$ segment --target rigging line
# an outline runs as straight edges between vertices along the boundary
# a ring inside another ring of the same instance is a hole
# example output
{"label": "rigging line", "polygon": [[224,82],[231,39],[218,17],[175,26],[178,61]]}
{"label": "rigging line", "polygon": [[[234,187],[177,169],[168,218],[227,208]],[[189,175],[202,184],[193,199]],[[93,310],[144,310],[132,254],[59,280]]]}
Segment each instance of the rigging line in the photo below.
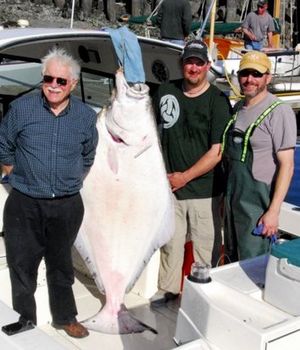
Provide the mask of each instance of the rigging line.
{"label": "rigging line", "polygon": [[249,0],[246,0],[243,5],[240,18],[240,22],[243,22],[247,14],[247,10],[249,6]]}
{"label": "rigging line", "polygon": [[201,27],[196,34],[196,39],[202,39],[202,37],[206,24],[211,13],[215,2],[217,0],[212,0],[211,4],[210,5],[209,9],[203,22]]}
{"label": "rigging line", "polygon": [[147,18],[146,21],[147,24],[150,20],[151,22],[151,18],[156,15],[159,8],[163,2],[165,0],[160,0],[160,1],[154,9]]}
{"label": "rigging line", "polygon": [[200,5],[199,10],[201,9],[200,13],[199,14],[199,20],[203,18],[204,14],[205,6],[205,1],[207,0],[202,0],[204,1],[201,1]]}
{"label": "rigging line", "polygon": [[72,29],[73,27],[74,16],[75,4],[75,0],[72,0],[72,3],[71,16],[70,28]]}

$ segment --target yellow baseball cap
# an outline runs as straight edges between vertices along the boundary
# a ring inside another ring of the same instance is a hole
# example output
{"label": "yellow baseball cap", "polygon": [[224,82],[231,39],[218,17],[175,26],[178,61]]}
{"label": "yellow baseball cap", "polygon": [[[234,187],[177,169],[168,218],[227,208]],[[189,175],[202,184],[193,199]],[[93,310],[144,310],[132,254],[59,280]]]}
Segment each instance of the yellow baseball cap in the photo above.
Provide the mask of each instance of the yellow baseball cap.
{"label": "yellow baseball cap", "polygon": [[239,72],[246,69],[252,69],[256,70],[261,73],[271,72],[271,62],[267,55],[265,53],[258,51],[250,51],[243,55],[240,62],[239,68]]}

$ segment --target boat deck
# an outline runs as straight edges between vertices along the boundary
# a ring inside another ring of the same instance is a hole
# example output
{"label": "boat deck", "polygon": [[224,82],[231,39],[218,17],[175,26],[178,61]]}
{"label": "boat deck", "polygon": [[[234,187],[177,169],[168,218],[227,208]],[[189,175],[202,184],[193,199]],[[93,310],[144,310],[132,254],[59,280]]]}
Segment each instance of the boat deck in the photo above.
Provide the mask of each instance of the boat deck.
{"label": "boat deck", "polygon": [[[48,306],[47,288],[45,278],[45,273],[43,264],[41,264],[39,272],[38,285],[36,296],[38,315],[38,325],[37,329],[31,330],[18,334],[12,336],[8,336],[0,331],[0,349],[10,350],[14,349],[31,350],[36,349],[40,350],[41,338],[41,334],[45,333],[44,337],[52,342],[57,342],[56,346],[43,347],[43,350],[70,349],[90,350],[95,349],[99,346],[103,349],[108,350],[117,350],[121,349],[136,350],[164,350],[176,348],[173,338],[175,334],[176,322],[179,305],[179,301],[170,302],[165,306],[157,308],[150,308],[148,299],[139,295],[134,292],[129,293],[125,298],[125,304],[132,314],[141,321],[157,330],[158,334],[147,331],[139,334],[117,335],[112,335],[91,331],[89,336],[82,339],[78,339],[67,336],[64,331],[54,329],[51,325],[51,317]],[[83,320],[95,314],[101,307],[100,295],[90,279],[78,273],[73,288],[78,310],[78,320]],[[11,309],[6,306],[11,307],[11,303],[9,273],[7,268],[4,249],[3,238],[0,238],[0,326],[17,321],[19,316]],[[30,339],[30,347],[25,347],[26,339]],[[36,344],[32,338],[36,338]]]}
{"label": "boat deck", "polygon": [[[102,349],[111,350],[125,349],[132,350],[138,349],[149,350],[165,350],[174,348],[176,345],[173,339],[175,332],[178,305],[174,304],[154,310],[149,307],[148,300],[144,299],[133,293],[129,293],[125,299],[125,303],[135,317],[145,323],[156,329],[158,334],[147,331],[139,334],[117,335],[102,334],[94,331],[90,331],[90,335],[86,338],[82,339],[77,339],[67,336],[64,331],[60,331],[53,328],[49,322],[38,327],[49,335],[59,343],[63,345],[66,349],[77,349],[88,350],[95,349],[98,344]],[[94,314],[101,306],[98,300],[85,291],[84,286],[75,286],[76,300],[79,314],[78,319],[84,319]],[[81,290],[81,295],[76,294]]]}

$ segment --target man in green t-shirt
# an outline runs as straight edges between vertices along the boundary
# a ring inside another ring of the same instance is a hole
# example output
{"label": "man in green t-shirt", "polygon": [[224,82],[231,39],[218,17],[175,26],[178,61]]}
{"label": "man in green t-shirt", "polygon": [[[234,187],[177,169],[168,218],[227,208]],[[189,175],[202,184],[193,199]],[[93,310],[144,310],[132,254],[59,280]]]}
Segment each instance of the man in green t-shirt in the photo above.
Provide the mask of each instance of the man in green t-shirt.
{"label": "man in green t-shirt", "polygon": [[221,246],[221,232],[220,205],[221,195],[223,191],[223,181],[219,165],[221,158],[221,137],[231,113],[231,107],[228,99],[218,88],[208,82],[207,75],[211,65],[206,44],[199,40],[194,40],[187,43],[183,51],[181,59],[183,74],[183,79],[173,83],[161,85],[154,97],[154,107],[160,126],[162,139],[162,149],[172,190],[175,196],[176,220],[176,228],[174,236],[170,242],[161,249],[161,261],[158,285],[159,290],[151,299],[151,305],[158,305],[171,299],[175,299],[179,295],[181,287],[182,269],[184,257],[184,249],[187,233],[189,233],[193,244],[194,259],[204,264],[215,266],[220,256]]}

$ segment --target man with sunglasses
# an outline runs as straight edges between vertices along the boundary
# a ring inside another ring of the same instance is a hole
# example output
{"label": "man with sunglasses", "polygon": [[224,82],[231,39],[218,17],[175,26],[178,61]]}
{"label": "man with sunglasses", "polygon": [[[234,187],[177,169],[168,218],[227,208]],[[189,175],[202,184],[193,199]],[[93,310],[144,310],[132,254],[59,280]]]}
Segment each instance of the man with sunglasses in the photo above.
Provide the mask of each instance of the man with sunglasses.
{"label": "man with sunglasses", "polygon": [[189,232],[193,245],[194,259],[204,264],[215,266],[220,257],[221,241],[220,196],[223,190],[221,173],[218,164],[221,159],[221,137],[225,126],[230,116],[231,107],[228,99],[218,88],[208,82],[207,75],[211,65],[206,44],[199,40],[194,40],[187,43],[182,53],[181,60],[183,75],[183,79],[173,83],[161,85],[154,97],[154,106],[161,130],[162,148],[167,169],[169,182],[175,197],[176,223],[176,228],[174,236],[170,242],[161,249],[161,260],[158,285],[159,290],[151,299],[151,306],[159,305],[177,297],[180,293],[182,276],[182,269],[184,258],[184,246]]}
{"label": "man with sunglasses", "polygon": [[13,307],[20,315],[19,322],[25,327],[28,321],[37,324],[36,305],[34,295],[37,285],[37,273],[40,262],[44,257],[46,268],[50,307],[54,327],[65,330],[69,335],[78,338],[87,336],[88,332],[76,319],[77,312],[72,287],[74,276],[71,254],[71,248],[78,232],[83,216],[83,203],[79,192],[82,186],[83,179],[93,164],[98,137],[96,126],[96,113],[81,101],[71,95],[79,79],[80,65],[64,50],[55,48],[42,59],[42,70],[43,78],[41,91],[35,94],[28,94],[12,102],[7,113],[0,125],[0,161],[3,171],[8,174],[12,188],[4,208],[4,225],[7,260],[11,278]]}
{"label": "man with sunglasses", "polygon": [[238,74],[239,83],[244,97],[234,108],[234,115],[227,125],[223,137],[223,147],[224,162],[228,178],[225,195],[225,225],[224,229],[225,241],[225,251],[232,261],[245,259],[267,253],[270,241],[277,232],[280,208],[288,190],[293,173],[294,165],[294,151],[296,143],[297,130],[295,114],[289,105],[285,104],[267,90],[268,85],[271,80],[271,63],[266,54],[256,51],[252,51],[245,54],[241,59]]}
{"label": "man with sunglasses", "polygon": [[272,39],[275,28],[272,16],[267,12],[268,4],[268,0],[259,0],[257,4],[257,11],[250,12],[246,17],[245,21],[242,24],[242,30],[245,36],[245,48],[248,50],[256,50],[260,51],[263,47],[265,38],[267,37],[268,47],[271,48],[273,47]]}

